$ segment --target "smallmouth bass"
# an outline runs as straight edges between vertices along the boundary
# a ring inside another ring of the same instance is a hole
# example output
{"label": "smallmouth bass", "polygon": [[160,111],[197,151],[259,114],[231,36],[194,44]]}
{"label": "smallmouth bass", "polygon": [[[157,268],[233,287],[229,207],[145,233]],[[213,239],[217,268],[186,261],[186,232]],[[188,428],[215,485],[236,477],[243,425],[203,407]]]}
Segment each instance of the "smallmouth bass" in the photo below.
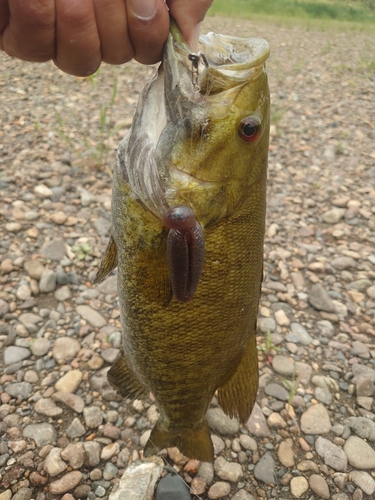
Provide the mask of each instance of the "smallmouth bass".
{"label": "smallmouth bass", "polygon": [[270,103],[265,62],[269,54],[267,41],[260,39],[244,39],[211,33],[200,37],[200,53],[193,55],[173,21],[158,72],[141,94],[132,126],[119,147],[114,175],[112,202],[112,235],[96,278],[99,283],[118,263],[118,285],[123,333],[123,351],[108,373],[109,382],[123,397],[140,398],[153,394],[161,412],[145,449],[146,457],[167,447],[177,446],[184,455],[204,461],[213,460],[213,450],[206,413],[214,394],[217,390],[219,403],[227,415],[247,421],[253,408],[258,386],[258,365],[255,333],[262,277]]}

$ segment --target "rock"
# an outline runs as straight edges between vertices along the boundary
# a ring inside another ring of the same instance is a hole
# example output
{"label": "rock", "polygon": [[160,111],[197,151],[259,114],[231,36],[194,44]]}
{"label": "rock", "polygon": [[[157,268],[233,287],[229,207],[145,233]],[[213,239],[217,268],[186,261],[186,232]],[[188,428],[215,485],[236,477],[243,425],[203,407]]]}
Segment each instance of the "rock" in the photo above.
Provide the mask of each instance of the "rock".
{"label": "rock", "polygon": [[331,424],[329,415],[325,407],[320,404],[311,405],[301,416],[301,429],[303,433],[310,434],[321,434],[328,433],[332,427]]}
{"label": "rock", "polygon": [[82,443],[71,443],[61,451],[61,458],[69,462],[70,467],[74,469],[78,469],[82,467],[84,463],[84,448]]}
{"label": "rock", "polygon": [[233,462],[229,462],[222,457],[218,457],[214,462],[214,469],[219,478],[225,480],[232,482],[237,482],[243,477],[243,473],[241,465]]}
{"label": "rock", "polygon": [[223,481],[219,481],[215,483],[210,487],[210,488],[207,495],[210,500],[214,500],[222,498],[226,496],[230,493],[231,489],[231,485],[228,483]]}
{"label": "rock", "polygon": [[[78,418],[74,418],[73,420],[67,429],[66,433],[69,438],[72,439],[83,436],[86,432],[86,430],[84,426],[83,426]],[[100,449],[100,444],[99,447]]]}
{"label": "rock", "polygon": [[98,427],[102,424],[103,418],[102,412],[100,408],[96,406],[90,406],[92,407],[88,407],[84,408],[83,412],[84,420],[85,418],[85,423],[88,428],[93,429]]}
{"label": "rock", "polygon": [[375,441],[375,423],[367,418],[363,417],[350,417],[344,421],[357,435],[363,439],[367,439],[371,441]]}
{"label": "rock", "polygon": [[369,287],[366,291],[367,295],[372,299],[375,299],[375,285],[373,285]]}
{"label": "rock", "polygon": [[62,494],[72,490],[81,482],[82,477],[82,473],[78,471],[73,471],[66,474],[61,478],[49,484],[49,491],[53,494]]}
{"label": "rock", "polygon": [[53,261],[59,261],[63,259],[66,255],[66,248],[65,241],[61,238],[59,238],[45,243],[39,252],[47,258]]}
{"label": "rock", "polygon": [[327,405],[330,405],[332,402],[332,395],[327,389],[319,388],[321,387],[316,387],[314,391],[314,396],[315,394],[316,399],[323,403]]}
{"label": "rock", "polygon": [[350,475],[353,482],[359,487],[368,495],[372,495],[375,491],[375,481],[367,472],[361,471],[351,471]]}
{"label": "rock", "polygon": [[333,208],[333,209],[326,211],[322,216],[323,221],[328,224],[335,224],[337,223],[344,217],[345,213],[345,209],[341,208]]}
{"label": "rock", "polygon": [[327,390],[332,393],[336,393],[340,391],[339,385],[337,381],[329,376],[325,376],[315,375],[316,376],[312,377],[311,382],[316,386]]}
{"label": "rock", "polygon": [[163,469],[163,462],[161,458],[157,457],[153,457],[148,461],[142,461],[133,462],[125,471],[119,483],[119,486],[117,490],[109,495],[109,500],[123,500],[127,499],[136,500],[143,500],[147,498],[153,498],[155,485],[161,474]]}
{"label": "rock", "polygon": [[277,373],[284,376],[292,376],[295,370],[295,365],[293,361],[289,358],[285,356],[281,355],[275,355],[272,361],[272,366],[276,373]]}
{"label": "rock", "polygon": [[309,364],[302,362],[297,361],[295,364],[295,369],[297,377],[296,377],[299,381],[301,384],[306,385],[310,383],[312,372],[312,368]]}
{"label": "rock", "polygon": [[12,346],[8,346],[4,351],[4,364],[7,365],[13,364],[28,358],[31,354],[30,350],[24,347]]}
{"label": "rock", "polygon": [[219,437],[215,435],[211,435],[211,439],[213,444],[214,449],[214,453],[215,455],[219,455],[225,448],[225,444],[223,440]]}
{"label": "rock", "polygon": [[250,494],[243,489],[240,489],[232,498],[231,500],[255,500],[255,498]]}
{"label": "rock", "polygon": [[42,398],[36,402],[34,408],[37,413],[45,415],[51,417],[55,417],[60,415],[64,412],[63,411],[62,409],[56,406],[52,399],[48,399]]}
{"label": "rock", "polygon": [[275,469],[275,464],[271,452],[266,452],[260,459],[256,464],[254,470],[254,474],[255,478],[261,481],[266,484],[273,484],[276,482]]}
{"label": "rock", "polygon": [[292,323],[290,326],[293,335],[295,335],[297,339],[297,343],[299,343],[303,345],[309,345],[313,340],[313,339],[304,327],[298,323]]}
{"label": "rock", "polygon": [[287,439],[286,441],[282,441],[279,446],[278,453],[278,457],[283,466],[288,467],[294,467],[295,463],[295,454],[293,450],[293,443],[292,439]]}
{"label": "rock", "polygon": [[10,384],[6,386],[5,391],[13,397],[16,398],[20,398],[23,400],[27,399],[31,396],[32,392],[32,386],[30,383],[26,382],[16,382]]}
{"label": "rock", "polygon": [[114,456],[119,454],[120,448],[119,444],[116,442],[104,446],[101,452],[101,459],[105,461],[111,460],[110,459]]}
{"label": "rock", "polygon": [[[74,358],[78,353],[81,348],[79,341],[73,338],[69,337],[60,337],[57,338],[53,347],[52,355],[57,362],[66,362]],[[65,392],[74,392],[70,390]],[[70,371],[66,374],[71,373]]]}
{"label": "rock", "polygon": [[255,451],[257,451],[257,443],[254,438],[251,437],[246,434],[240,434],[240,438],[239,436],[241,446],[246,450]]}
{"label": "rock", "polygon": [[289,326],[290,324],[290,320],[284,311],[285,310],[280,309],[280,310],[275,311],[274,315],[276,322],[279,326]]}
{"label": "rock", "polygon": [[39,198],[44,199],[48,198],[52,198],[53,193],[50,188],[43,184],[40,184],[34,187],[34,192]]}
{"label": "rock", "polygon": [[267,423],[270,428],[277,428],[275,429],[285,428],[287,425],[284,419],[279,413],[275,412],[274,412],[269,415],[267,419]]}
{"label": "rock", "polygon": [[360,469],[375,469],[375,452],[373,448],[366,442],[360,438],[355,436],[350,436],[346,442],[344,446],[344,450],[348,458],[350,464],[354,467]]}
{"label": "rock", "polygon": [[63,301],[69,300],[72,296],[69,286],[66,285],[61,287],[55,291],[54,295],[57,300],[62,302]]}
{"label": "rock", "polygon": [[43,273],[40,279],[39,284],[39,288],[40,292],[45,293],[53,292],[55,290],[56,286],[56,272],[53,271],[49,269],[46,269]]}
{"label": "rock", "polygon": [[329,440],[319,436],[315,442],[315,447],[317,452],[323,459],[325,464],[331,467],[335,470],[345,472],[347,468],[347,456],[342,448],[334,444]]}
{"label": "rock", "polygon": [[103,351],[102,351],[101,355],[103,359],[107,362],[111,364],[113,364],[119,356],[120,352],[120,349],[114,348],[110,348]]}
{"label": "rock", "polygon": [[191,497],[188,486],[185,484],[177,474],[168,473],[167,475],[162,478],[159,482],[157,486],[156,493],[156,500],[173,500],[177,499],[182,500],[191,500]]}
{"label": "rock", "polygon": [[198,496],[202,495],[205,492],[206,488],[206,481],[202,478],[198,477],[194,477],[191,483],[191,494]]}
{"label": "rock", "polygon": [[30,288],[28,285],[24,284],[25,285],[21,285],[17,290],[16,295],[19,300],[25,301],[31,297],[32,293]]}
{"label": "rock", "polygon": [[52,477],[58,475],[68,468],[67,464],[60,457],[62,450],[61,448],[52,448],[46,458],[44,462],[44,470]]}
{"label": "rock", "polygon": [[101,447],[99,443],[92,441],[88,441],[90,442],[84,442],[83,444],[85,452],[85,465],[89,467],[94,467],[98,465],[100,463]]}
{"label": "rock", "polygon": [[103,479],[106,480],[110,480],[116,477],[118,473],[119,469],[115,465],[110,462],[107,462],[104,467],[103,474]]}
{"label": "rock", "polygon": [[306,478],[302,476],[298,476],[300,477],[293,477],[290,482],[290,486],[291,492],[294,497],[299,498],[308,490],[309,486],[308,482]]}
{"label": "rock", "polygon": [[20,487],[17,492],[13,495],[12,500],[30,500],[33,496],[33,492],[30,488],[24,487]]}
{"label": "rock", "polygon": [[[55,389],[60,392],[67,393],[74,393],[78,388],[82,380],[83,376],[82,372],[77,369],[76,370],[72,370],[68,372],[55,383]],[[58,359],[62,359],[59,354]]]}
{"label": "rock", "polygon": [[89,306],[85,305],[80,305],[78,306],[77,307],[77,311],[79,315],[95,328],[101,328],[107,324],[107,322],[103,316],[102,316],[96,311]]}
{"label": "rock", "polygon": [[239,424],[237,420],[229,418],[227,415],[225,415],[221,408],[210,408],[207,413],[207,417],[208,423],[211,429],[218,432],[223,435],[231,435],[236,434],[239,430]]}
{"label": "rock", "polygon": [[356,265],[356,261],[352,258],[343,256],[344,257],[338,257],[333,259],[330,263],[335,269],[341,270],[345,270],[351,268],[355,268],[357,264]]}
{"label": "rock", "polygon": [[308,295],[308,299],[311,305],[316,309],[320,311],[331,312],[335,312],[335,307],[331,298],[323,287],[320,283],[314,283],[311,287]]}
{"label": "rock", "polygon": [[321,476],[317,474],[312,474],[309,479],[309,484],[312,491],[320,498],[326,499],[330,499],[330,494],[328,485],[326,480]]}
{"label": "rock", "polygon": [[93,224],[99,236],[107,236],[109,233],[110,228],[111,224],[109,220],[108,220],[103,217],[98,217]]}
{"label": "rock", "polygon": [[265,394],[266,394],[279,400],[284,401],[288,401],[289,397],[289,393],[288,392],[285,388],[278,384],[274,383],[269,383],[265,388]]}
{"label": "rock", "polygon": [[96,198],[94,194],[83,188],[79,188],[80,193],[81,203],[83,207],[86,207],[90,205],[96,201]]}
{"label": "rock", "polygon": [[114,276],[110,276],[103,281],[103,282],[99,284],[98,289],[99,287],[100,292],[106,295],[108,294],[111,295],[116,295],[118,294],[117,281],[117,277],[116,275]]}
{"label": "rock", "polygon": [[[82,413],[85,406],[83,399],[79,396],[72,393],[66,392],[57,392],[52,395],[52,399],[57,402],[64,404],[78,413]],[[56,389],[56,383],[55,386]]]}
{"label": "rock", "polygon": [[18,318],[20,322],[24,325],[33,324],[31,325],[36,325],[44,320],[43,319],[43,318],[33,313],[22,313]]}
{"label": "rock", "polygon": [[211,485],[213,481],[214,477],[214,471],[213,464],[210,462],[202,462],[198,470],[197,476],[203,478],[206,482],[207,485]]}
{"label": "rock", "polygon": [[248,430],[256,437],[268,437],[271,433],[266,421],[265,417],[261,409],[256,402],[253,409],[249,419],[245,425]]}
{"label": "rock", "polygon": [[39,423],[27,425],[23,431],[23,437],[33,439],[38,447],[42,447],[51,444],[55,443],[57,438],[57,434],[55,428],[51,424],[47,423]]}
{"label": "rock", "polygon": [[46,338],[42,337],[40,338],[36,338],[34,342],[32,343],[30,347],[32,354],[38,357],[43,356],[48,353],[49,350],[51,346],[50,340]]}

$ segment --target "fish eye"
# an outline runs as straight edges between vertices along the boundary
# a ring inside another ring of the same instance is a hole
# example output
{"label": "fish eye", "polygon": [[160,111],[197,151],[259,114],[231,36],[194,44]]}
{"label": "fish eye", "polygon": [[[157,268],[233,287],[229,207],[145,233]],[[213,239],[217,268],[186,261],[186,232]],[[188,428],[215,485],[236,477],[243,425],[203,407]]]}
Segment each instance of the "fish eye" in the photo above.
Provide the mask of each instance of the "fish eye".
{"label": "fish eye", "polygon": [[260,118],[256,115],[252,115],[243,119],[240,123],[239,130],[239,134],[242,139],[247,142],[253,142],[259,137],[261,130],[261,122]]}

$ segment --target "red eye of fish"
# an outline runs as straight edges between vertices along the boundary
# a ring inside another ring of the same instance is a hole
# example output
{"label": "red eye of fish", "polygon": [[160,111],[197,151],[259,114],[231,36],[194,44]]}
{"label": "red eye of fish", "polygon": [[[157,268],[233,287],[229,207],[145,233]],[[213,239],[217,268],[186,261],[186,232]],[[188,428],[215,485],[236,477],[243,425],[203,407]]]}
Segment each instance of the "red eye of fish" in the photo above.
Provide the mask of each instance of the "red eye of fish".
{"label": "red eye of fish", "polygon": [[259,117],[255,115],[250,115],[252,116],[247,117],[241,121],[239,128],[239,134],[242,139],[247,142],[254,142],[259,136],[261,129],[261,121]]}

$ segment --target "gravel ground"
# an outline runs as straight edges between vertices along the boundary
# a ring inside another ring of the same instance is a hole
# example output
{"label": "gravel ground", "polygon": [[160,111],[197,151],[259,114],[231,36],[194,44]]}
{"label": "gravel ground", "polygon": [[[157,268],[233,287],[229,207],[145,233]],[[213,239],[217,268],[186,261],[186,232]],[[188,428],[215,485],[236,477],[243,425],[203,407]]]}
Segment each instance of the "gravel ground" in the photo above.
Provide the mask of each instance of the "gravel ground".
{"label": "gravel ground", "polygon": [[[216,455],[214,464],[188,461],[172,448],[167,459],[201,499],[250,500],[265,498],[355,500],[375,498],[375,483],[375,36],[368,31],[337,32],[216,18],[206,20],[205,29],[241,36],[267,37],[273,50],[268,66],[273,105],[269,169],[268,215],[265,248],[265,274],[259,320],[260,388],[256,407],[248,423],[242,427],[224,416],[214,400],[209,415]],[[0,379],[0,500],[106,499],[115,491],[126,468],[142,456],[142,445],[158,415],[153,401],[121,400],[106,383],[105,373],[118,354],[121,328],[114,275],[97,287],[90,284],[105,248],[110,220],[111,181],[106,169],[94,167],[97,162],[112,164],[116,146],[128,128],[140,90],[154,70],[133,63],[121,68],[105,66],[95,78],[80,79],[61,74],[51,63],[35,65],[9,59],[0,53],[1,71],[0,189],[2,194],[0,238],[0,345],[4,371]],[[99,108],[107,106],[113,132],[110,136],[99,127]],[[118,78],[116,101],[110,116],[114,77]],[[191,498],[182,488],[173,498]],[[101,143],[109,153],[99,160]],[[158,500],[170,498],[160,489]]]}

